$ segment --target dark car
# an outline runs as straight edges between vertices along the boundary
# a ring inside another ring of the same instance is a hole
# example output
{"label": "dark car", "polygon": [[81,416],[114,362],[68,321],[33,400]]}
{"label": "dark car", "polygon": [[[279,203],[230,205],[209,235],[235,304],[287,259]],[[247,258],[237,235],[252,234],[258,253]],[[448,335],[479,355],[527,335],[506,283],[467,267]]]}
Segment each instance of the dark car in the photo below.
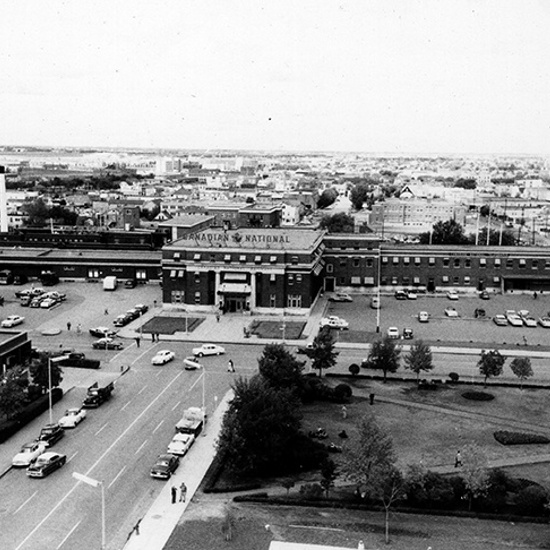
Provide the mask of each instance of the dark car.
{"label": "dark car", "polygon": [[483,291],[481,291],[479,295],[480,299],[485,300],[489,300],[490,298],[490,297],[489,293],[485,290]]}
{"label": "dark car", "polygon": [[407,294],[405,291],[399,290],[394,293],[394,297],[398,300],[406,300],[407,298]]}
{"label": "dark car", "polygon": [[54,471],[62,467],[66,462],[66,455],[60,454],[53,452],[46,452],[39,456],[34,463],[27,468],[26,472],[29,477],[37,477],[41,478],[45,477]]}
{"label": "dark car", "polygon": [[123,349],[123,344],[110,338],[105,337],[98,340],[92,343],[92,349],[113,350],[119,350]]}
{"label": "dark car", "polygon": [[38,439],[45,442],[49,448],[64,436],[64,431],[59,424],[55,423],[47,424],[43,427],[41,431]]}
{"label": "dark car", "polygon": [[114,326],[119,327],[123,327],[130,323],[133,319],[134,318],[130,315],[126,313],[118,316],[117,317],[113,322]]}
{"label": "dark car", "polygon": [[304,346],[298,346],[295,353],[300,354],[308,355],[313,348],[313,343],[310,342]]}
{"label": "dark car", "polygon": [[137,281],[134,279],[130,279],[125,281],[124,286],[126,288],[135,288],[137,285]]}
{"label": "dark car", "polygon": [[413,329],[408,327],[403,329],[402,335],[404,339],[412,339],[413,337]]}
{"label": "dark car", "polygon": [[13,285],[20,285],[24,284],[28,282],[28,278],[27,276],[23,274],[18,274],[20,275],[14,275]]}
{"label": "dark car", "polygon": [[158,457],[156,462],[151,469],[150,473],[151,477],[159,479],[169,479],[178,467],[179,465],[179,457],[171,454],[163,454]]}
{"label": "dark car", "polygon": [[107,327],[100,327],[102,326],[98,327],[90,328],[89,331],[90,335],[100,338],[107,337],[114,337],[117,333],[116,331],[111,329]]}
{"label": "dark car", "polygon": [[148,310],[148,306],[144,304],[136,304],[133,309],[136,310],[137,310],[142,314],[146,313]]}

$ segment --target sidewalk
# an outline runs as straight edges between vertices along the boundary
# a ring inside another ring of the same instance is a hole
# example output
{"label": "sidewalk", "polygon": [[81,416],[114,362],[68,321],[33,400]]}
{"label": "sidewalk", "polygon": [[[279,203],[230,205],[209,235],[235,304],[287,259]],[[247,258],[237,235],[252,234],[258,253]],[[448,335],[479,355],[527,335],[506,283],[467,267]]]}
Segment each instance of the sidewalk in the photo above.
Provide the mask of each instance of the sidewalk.
{"label": "sidewalk", "polygon": [[[221,427],[223,416],[232,397],[232,393],[230,390],[223,398],[207,423],[205,428],[181,463],[175,474],[166,483],[158,497],[143,517],[139,519],[139,529],[134,528],[131,532],[127,541],[123,546],[124,550],[162,550],[203,479],[210,465],[215,454],[215,444]],[[178,501],[179,499],[179,486],[184,481],[187,487],[187,497],[185,502],[171,503],[171,486],[178,487]]]}

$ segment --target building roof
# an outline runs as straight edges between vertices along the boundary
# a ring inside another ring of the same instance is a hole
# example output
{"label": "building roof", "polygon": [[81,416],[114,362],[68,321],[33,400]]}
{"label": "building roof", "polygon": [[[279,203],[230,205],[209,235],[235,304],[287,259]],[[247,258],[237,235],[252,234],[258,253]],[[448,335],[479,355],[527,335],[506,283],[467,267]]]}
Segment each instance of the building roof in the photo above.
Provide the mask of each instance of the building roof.
{"label": "building roof", "polygon": [[210,219],[215,221],[215,216],[204,214],[183,214],[173,218],[168,221],[159,224],[160,227],[191,227],[199,223],[204,223],[204,221]]}
{"label": "building roof", "polygon": [[165,247],[165,248],[174,248],[217,249],[221,248],[241,250],[274,251],[313,251],[321,244],[324,232],[319,230],[303,229],[248,228],[241,228],[237,230],[225,230],[217,228],[211,228],[187,235]]}

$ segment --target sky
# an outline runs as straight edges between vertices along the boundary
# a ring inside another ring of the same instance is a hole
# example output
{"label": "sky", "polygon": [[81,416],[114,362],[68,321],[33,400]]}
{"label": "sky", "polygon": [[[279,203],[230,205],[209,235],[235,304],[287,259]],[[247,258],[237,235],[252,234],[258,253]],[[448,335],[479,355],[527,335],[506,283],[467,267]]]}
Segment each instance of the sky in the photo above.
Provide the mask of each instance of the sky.
{"label": "sky", "polygon": [[1,0],[0,17],[3,23],[0,35],[0,145],[29,145],[201,149],[239,149],[289,151],[345,151],[371,153],[550,154],[550,3],[546,0],[360,0],[354,1],[306,0]]}

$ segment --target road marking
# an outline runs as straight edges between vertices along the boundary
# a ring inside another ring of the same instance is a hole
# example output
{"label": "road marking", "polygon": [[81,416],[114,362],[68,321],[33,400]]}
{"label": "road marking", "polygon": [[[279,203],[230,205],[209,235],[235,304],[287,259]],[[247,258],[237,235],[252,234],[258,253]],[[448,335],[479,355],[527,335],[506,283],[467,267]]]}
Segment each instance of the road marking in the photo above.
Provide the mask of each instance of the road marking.
{"label": "road marking", "polygon": [[15,514],[19,512],[37,493],[39,491],[37,490],[12,513]]}
{"label": "road marking", "polygon": [[[120,350],[109,362],[114,362],[118,360],[118,357],[124,353],[125,349],[124,348]],[[126,349],[128,349],[127,347]]]}
{"label": "road marking", "polygon": [[133,401],[131,400],[130,400],[122,407],[121,411],[125,410],[125,408]]}
{"label": "road marking", "polygon": [[343,530],[344,529],[326,527],[314,526],[310,526],[295,524],[289,524],[289,527],[300,528],[306,529],[325,530],[331,531],[342,532]]}
{"label": "road marking", "polygon": [[141,390],[138,393],[139,396],[148,386],[149,385],[144,385],[146,386],[143,386]]}
{"label": "road marking", "polygon": [[125,470],[126,468],[126,466],[124,466],[115,477],[108,486],[109,489],[116,481]]}
{"label": "road marking", "polygon": [[138,454],[142,449],[144,447],[148,440],[145,440],[140,447],[136,450],[134,454]]}
{"label": "road marking", "polygon": [[80,451],[76,451],[67,461],[67,463],[71,461],[72,459],[76,457],[76,456],[79,452]]}
{"label": "road marking", "polygon": [[155,428],[152,433],[155,433],[160,427],[164,422],[164,420],[161,420]]}
{"label": "road marking", "polygon": [[96,431],[94,435],[97,435],[110,423],[109,422],[105,423],[97,432]]}
{"label": "road marking", "polygon": [[179,401],[173,406],[171,410],[173,411],[181,405],[182,401],[181,400]]}
{"label": "road marking", "polygon": [[[119,436],[84,474],[89,476],[92,471],[119,442],[149,410],[176,381],[184,373],[181,370],[164,389],[149,404]],[[26,543],[56,511],[73,492],[81,482],[77,481],[71,489],[66,494],[50,511],[23,540],[14,550],[20,550]]]}
{"label": "road marking", "polygon": [[161,373],[162,375],[162,370],[159,370],[156,376],[156,377],[160,377]]}
{"label": "road marking", "polygon": [[143,358],[144,356],[148,354],[150,350],[154,347],[156,347],[156,343],[155,345],[148,349],[143,351],[132,363],[133,364],[137,362]]}
{"label": "road marking", "polygon": [[75,531],[82,521],[81,519],[68,533],[61,542],[56,548],[56,550],[59,550],[64,544],[68,539],[74,531]]}

